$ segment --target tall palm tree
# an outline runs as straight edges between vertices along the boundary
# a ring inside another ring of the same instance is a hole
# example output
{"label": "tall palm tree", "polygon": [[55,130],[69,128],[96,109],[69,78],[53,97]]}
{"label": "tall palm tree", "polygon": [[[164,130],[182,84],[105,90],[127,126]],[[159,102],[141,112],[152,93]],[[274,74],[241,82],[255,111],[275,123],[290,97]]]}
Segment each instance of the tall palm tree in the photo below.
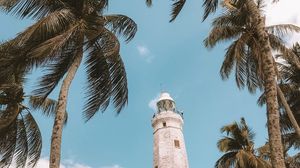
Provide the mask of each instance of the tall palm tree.
{"label": "tall palm tree", "polygon": [[[25,70],[18,67],[14,66],[14,71],[10,74],[3,75],[6,77],[0,79],[0,155],[0,167],[3,168],[9,167],[28,168],[35,166],[40,157],[42,145],[42,137],[38,126],[34,118],[29,111],[30,109],[37,110],[41,110],[46,116],[55,115],[55,107],[58,103],[50,99],[46,99],[41,105],[40,97],[34,96],[24,96],[22,85],[24,84],[24,80]],[[1,63],[5,62],[11,58],[13,54],[18,54],[18,48],[10,43],[6,42],[1,44],[0,45],[0,61]],[[29,108],[22,104],[25,98],[29,98]],[[4,67],[0,67],[0,71],[2,72]]]}
{"label": "tall palm tree", "polygon": [[44,75],[40,82],[40,87],[33,92],[37,95],[46,98],[58,84],[61,79],[63,79],[58,99],[57,109],[53,128],[51,141],[50,164],[50,168],[58,168],[60,161],[60,155],[63,121],[66,109],[69,88],[78,68],[82,61],[83,56],[86,56],[85,61],[88,85],[86,90],[87,100],[84,107],[84,115],[87,122],[99,110],[104,111],[112,100],[118,114],[126,104],[128,99],[126,73],[123,62],[120,56],[120,45],[116,35],[123,35],[128,43],[136,33],[137,27],[133,20],[123,15],[103,15],[103,10],[108,6],[108,0],[76,0],[78,1],[62,0],[53,2],[49,0],[17,0],[11,1],[1,0],[0,5],[5,11],[15,13],[21,17],[31,17],[40,19],[36,23],[27,29],[16,38],[14,40],[15,44],[23,47],[26,52],[19,60],[23,60],[29,68],[35,65],[45,65],[48,74]]}
{"label": "tall palm tree", "polygon": [[[261,49],[258,52],[250,54],[263,55],[260,59],[255,60],[255,62],[250,63],[247,69],[239,69],[244,71],[239,72],[245,78],[250,79],[247,75],[253,76],[259,75],[259,78],[252,79],[246,82],[251,92],[251,88],[262,87],[261,85],[262,83],[264,89],[267,94],[267,102],[268,124],[268,130],[271,144],[272,148],[272,165],[275,167],[284,167],[281,143],[280,137],[279,120],[279,115],[277,99],[277,90],[278,88],[276,84],[276,68],[272,65],[274,65],[274,60],[272,56],[271,48],[276,48],[280,50],[285,50],[285,47],[280,44],[282,41],[274,36],[275,41],[270,42],[272,40],[268,33],[265,29],[265,18],[262,14],[261,9],[258,7],[262,6],[263,0],[222,0],[222,5],[230,11],[241,12],[241,9],[249,15],[243,18],[253,25],[251,26],[252,32],[255,37],[255,41],[252,41],[252,46],[255,45]],[[203,6],[204,10],[203,21],[212,13],[216,12],[217,8],[219,4],[219,0],[204,0]],[[175,19],[181,10],[186,0],[177,0],[173,5],[172,15],[171,22]],[[217,39],[217,41],[233,38],[236,34],[232,31],[228,30],[224,31],[224,29],[218,32],[222,37],[221,39]],[[260,70],[258,72],[254,72],[254,74],[250,74],[247,72],[243,72],[248,70],[252,71],[254,63],[261,65],[257,66]],[[295,61],[293,54],[291,55],[287,54],[288,58]],[[147,5],[151,5],[153,0],[146,0]],[[286,24],[284,29],[285,31],[289,29]],[[228,58],[227,61],[231,62],[232,58]],[[236,19],[240,21],[243,19],[236,17]],[[231,46],[231,50],[234,50],[235,46]],[[243,85],[244,85],[242,81],[237,82]],[[284,31],[279,31],[279,33],[284,33]],[[300,67],[299,62],[296,66]],[[233,67],[232,63],[229,67]],[[226,20],[224,23],[221,24],[226,24]],[[242,79],[236,78],[238,80]],[[244,29],[240,29],[240,31]],[[294,116],[290,116],[291,118]]]}
{"label": "tall palm tree", "polygon": [[[266,96],[268,128],[271,150],[271,161],[274,168],[285,168],[284,161],[279,120],[279,114],[277,96],[277,68],[272,53],[272,49],[277,50],[283,53],[287,60],[295,60],[295,55],[287,48],[283,45],[280,36],[289,32],[299,32],[299,27],[290,24],[270,26],[266,28],[264,17],[261,12],[262,8],[262,1],[246,0],[238,0],[234,1],[230,1],[230,5],[224,5],[224,13],[219,17],[214,20],[212,29],[209,35],[205,40],[205,45],[209,48],[214,47],[218,42],[228,40],[235,40],[227,49],[224,62],[221,68],[221,76],[225,79],[229,77],[231,70],[235,67],[236,84],[241,88],[247,86],[250,92],[254,92],[256,88],[262,88],[265,90]],[[210,8],[206,8],[208,13],[215,9],[211,5]]]}
{"label": "tall palm tree", "polygon": [[263,158],[256,155],[257,151],[254,147],[254,138],[255,134],[248,127],[244,118],[243,117],[239,123],[235,122],[231,124],[225,126],[221,128],[221,132],[227,134],[223,138],[218,141],[218,148],[220,151],[225,153],[215,164],[215,168],[267,168],[271,167],[268,161],[264,160]]}
{"label": "tall palm tree", "polygon": [[[281,115],[281,128],[283,133],[288,132],[295,132],[300,140],[300,130],[299,126],[300,122],[300,100],[299,98],[300,92],[298,88],[300,87],[300,78],[299,73],[300,71],[297,65],[293,61],[285,60],[282,64],[282,61],[277,63],[279,70],[279,75],[278,82],[279,80],[278,93],[278,97],[280,107]],[[297,42],[291,49],[294,53],[296,57],[296,59],[300,60],[300,51],[299,53],[300,46]],[[265,96],[263,93],[258,100],[258,103],[261,107],[265,102]],[[280,60],[284,60],[281,55],[276,55]]]}

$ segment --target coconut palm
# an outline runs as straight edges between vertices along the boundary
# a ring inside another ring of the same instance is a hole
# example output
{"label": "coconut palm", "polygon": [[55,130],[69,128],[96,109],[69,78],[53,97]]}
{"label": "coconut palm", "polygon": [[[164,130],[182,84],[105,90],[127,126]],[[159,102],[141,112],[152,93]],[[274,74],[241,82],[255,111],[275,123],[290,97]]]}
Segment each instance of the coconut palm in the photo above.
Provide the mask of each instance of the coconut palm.
{"label": "coconut palm", "polygon": [[8,1],[1,0],[0,6],[8,12],[13,12],[22,17],[31,17],[40,19],[36,23],[27,29],[16,38],[14,42],[26,51],[25,56],[17,58],[25,61],[28,69],[34,65],[45,65],[48,73],[42,77],[39,88],[34,91],[36,95],[46,98],[58,84],[61,79],[63,79],[58,99],[57,110],[54,123],[51,141],[50,168],[58,168],[60,161],[60,152],[64,113],[66,110],[68,93],[71,83],[82,60],[84,52],[87,77],[86,102],[84,108],[84,115],[87,122],[96,112],[100,110],[104,111],[112,100],[118,114],[127,103],[127,85],[126,74],[123,62],[120,56],[120,45],[116,35],[123,35],[127,41],[131,40],[134,36],[137,30],[136,25],[131,19],[123,15],[103,15],[103,11],[108,5],[108,0],[79,0],[75,2],[67,0],[53,1],[20,0]]}
{"label": "coconut palm", "polygon": [[[283,44],[281,38],[284,35],[289,32],[299,32],[299,27],[289,24],[277,25],[266,27],[264,17],[261,12],[262,8],[262,1],[244,0],[237,1],[231,1],[230,5],[224,4],[224,13],[213,21],[213,27],[209,35],[205,40],[206,47],[211,48],[215,46],[219,42],[229,40],[234,40],[234,42],[228,47],[225,55],[225,59],[221,68],[221,75],[223,79],[227,79],[229,76],[233,68],[235,68],[236,83],[240,89],[246,85],[250,92],[254,92],[256,88],[263,88],[266,93],[268,128],[271,150],[271,159],[273,167],[284,168],[284,163],[279,120],[279,114],[277,96],[277,69],[271,50],[281,51],[287,60],[295,60],[295,55],[287,48]],[[208,11],[214,10],[213,8],[209,8]]]}
{"label": "coconut palm", "polygon": [[[298,137],[299,136],[294,133],[284,133],[283,136],[284,155],[285,160],[285,164],[287,168],[296,168],[300,166],[300,153],[297,153],[292,156],[289,153],[289,151],[294,147],[293,152],[298,151],[299,151],[300,148],[299,147],[300,141]],[[266,144],[261,147],[257,149],[258,153],[259,156],[265,160],[268,161],[270,160],[270,147],[268,141]]]}
{"label": "coconut palm", "polygon": [[[8,121],[6,125],[1,125],[0,134],[0,152],[1,156],[0,161],[0,167],[5,168],[14,165],[13,167],[24,168],[26,166],[30,168],[35,166],[40,156],[42,144],[41,141],[41,134],[36,122],[31,113],[26,111],[26,107],[21,104],[23,97],[23,92],[22,88],[14,84],[0,85],[0,91],[1,101],[0,103],[1,107],[1,111],[0,122]],[[15,164],[12,164],[13,160],[15,160]]]}
{"label": "coconut palm", "polygon": [[[34,118],[31,114],[29,110],[39,110],[48,116],[55,115],[55,109],[57,102],[47,98],[41,105],[40,102],[41,97],[33,96],[24,96],[22,85],[24,84],[24,77],[26,70],[22,69],[19,67],[14,67],[14,71],[10,74],[5,75],[5,78],[1,78],[0,83],[0,138],[0,167],[3,168],[9,167],[28,168],[35,166],[41,154],[42,142],[41,134],[38,126]],[[9,42],[5,42],[0,45],[0,61],[1,63],[5,62],[11,58],[13,54],[17,54],[20,50]],[[23,100],[29,98],[29,108],[23,105]],[[4,67],[0,67],[0,71],[2,72]]]}
{"label": "coconut palm", "polygon": [[218,148],[221,152],[226,153],[215,163],[215,168],[267,168],[271,167],[268,161],[264,160],[263,158],[256,155],[256,150],[254,147],[254,138],[255,134],[248,127],[244,118],[243,117],[239,123],[235,122],[231,124],[225,126],[221,128],[221,132],[227,134],[223,138],[218,141]]}
{"label": "coconut palm", "polygon": [[[280,107],[281,115],[280,121],[283,133],[290,132],[295,132],[300,140],[300,132],[299,128],[300,120],[300,101],[299,97],[300,93],[299,89],[300,85],[299,69],[297,65],[292,61],[288,60],[282,63],[282,61],[277,63],[279,70],[280,75],[279,76],[278,97]],[[297,42],[291,49],[295,54],[298,60],[300,60],[300,55],[299,51],[300,47]],[[258,100],[258,103],[261,107],[265,102],[265,96],[263,93]],[[282,55],[277,55],[278,58],[282,60]]]}

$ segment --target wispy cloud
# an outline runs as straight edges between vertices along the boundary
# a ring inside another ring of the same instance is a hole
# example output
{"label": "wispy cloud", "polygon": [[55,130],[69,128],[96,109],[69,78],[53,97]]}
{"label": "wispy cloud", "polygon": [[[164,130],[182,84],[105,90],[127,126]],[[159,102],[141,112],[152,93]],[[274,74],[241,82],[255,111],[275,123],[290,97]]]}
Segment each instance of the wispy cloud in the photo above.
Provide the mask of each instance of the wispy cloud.
{"label": "wispy cloud", "polygon": [[93,168],[89,166],[84,164],[75,162],[74,160],[68,159],[69,160],[64,160],[63,163],[62,167],[63,166],[66,168]]}
{"label": "wispy cloud", "polygon": [[113,166],[109,166],[99,167],[102,168],[124,168],[119,165],[111,165]]}
{"label": "wispy cloud", "polygon": [[[78,163],[73,160],[69,159],[62,161],[62,165],[61,163],[60,168],[92,168],[92,167],[82,163]],[[41,158],[37,164],[36,168],[48,168],[49,166],[49,159],[47,158]],[[117,164],[114,164],[110,166],[101,166],[98,168],[123,168],[123,167]]]}
{"label": "wispy cloud", "polygon": [[143,56],[149,55],[150,53],[149,49],[145,46],[142,45],[138,45],[137,48],[140,55]]}
{"label": "wispy cloud", "polygon": [[[277,3],[272,3],[271,4],[272,0],[268,0],[267,7],[265,8],[266,20],[267,25],[271,25],[289,23],[294,24],[298,26],[300,26],[300,9],[299,11],[300,1],[298,0],[284,0],[280,1]],[[288,45],[290,46],[295,42],[300,41],[300,34],[298,34],[287,38]]]}
{"label": "wispy cloud", "polygon": [[145,45],[139,45],[137,46],[137,50],[139,54],[139,56],[140,56],[146,60],[146,62],[151,63],[154,58],[153,54],[150,52],[149,48]]}
{"label": "wispy cloud", "polygon": [[157,105],[156,104],[159,98],[160,94],[157,94],[157,96],[149,101],[148,106],[150,108],[154,111],[156,112],[157,110]]}

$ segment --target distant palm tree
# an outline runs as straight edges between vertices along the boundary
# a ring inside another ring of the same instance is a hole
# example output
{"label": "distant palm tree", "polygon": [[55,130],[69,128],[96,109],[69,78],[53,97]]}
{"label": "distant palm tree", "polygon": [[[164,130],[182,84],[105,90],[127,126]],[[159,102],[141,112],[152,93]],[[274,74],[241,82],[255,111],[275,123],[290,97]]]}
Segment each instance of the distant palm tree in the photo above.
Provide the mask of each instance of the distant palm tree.
{"label": "distant palm tree", "polygon": [[[41,133],[35,120],[29,111],[29,109],[40,110],[46,115],[55,115],[55,107],[57,103],[50,99],[46,99],[43,104],[39,104],[41,98],[36,96],[24,96],[23,89],[25,70],[22,70],[17,67],[14,67],[14,71],[9,74],[6,74],[5,77],[0,79],[0,167],[3,168],[10,167],[27,168],[34,167],[39,159],[41,153],[42,141]],[[0,43],[0,62],[2,63],[10,59],[13,53],[15,54],[18,52],[18,48],[8,42]],[[29,99],[29,104],[32,108],[29,108],[22,104],[24,99],[28,97]],[[0,67],[0,72],[4,71],[4,67]]]}
{"label": "distant palm tree", "polygon": [[227,135],[218,141],[218,147],[220,151],[226,153],[215,163],[215,168],[271,168],[270,163],[262,158],[256,155],[256,151],[254,147],[254,133],[248,127],[244,118],[243,117],[239,123],[235,122],[231,124],[225,126],[221,128],[221,132]]}
{"label": "distant palm tree", "polygon": [[[281,25],[277,25],[266,27],[264,17],[261,12],[262,8],[262,1],[246,0],[237,0],[235,1],[230,1],[230,5],[224,4],[224,13],[213,21],[213,27],[209,35],[205,40],[205,45],[209,48],[213,47],[219,42],[229,40],[234,40],[234,42],[228,47],[225,55],[225,59],[221,68],[221,75],[223,79],[228,78],[233,68],[235,68],[235,72],[236,82],[239,88],[247,86],[250,92],[254,92],[256,88],[263,88],[266,94],[268,127],[269,138],[270,140],[272,164],[274,168],[285,168],[284,161],[279,120],[280,116],[279,115],[277,96],[277,69],[271,50],[281,51],[287,60],[295,60],[295,54],[285,47],[281,39],[287,32],[300,32],[297,26],[289,24]],[[214,10],[214,5],[207,8],[208,13]]]}
{"label": "distant palm tree", "polygon": [[[285,160],[285,164],[287,168],[298,168],[300,165],[300,152],[299,154],[300,145],[300,141],[296,134],[294,133],[284,133],[283,136],[284,155]],[[261,147],[257,149],[258,155],[260,157],[267,161],[271,160],[270,159],[270,147],[268,141],[266,144]],[[299,151],[297,153],[292,156],[290,156],[288,152],[289,152],[291,148],[294,148],[293,152]]]}
{"label": "distant palm tree", "polygon": [[25,54],[17,59],[22,64],[26,63],[28,69],[36,65],[45,65],[49,73],[42,77],[39,88],[34,93],[39,96],[46,98],[53,90],[62,78],[63,80],[58,99],[57,110],[54,123],[51,141],[50,164],[50,168],[58,168],[60,161],[60,155],[63,120],[66,109],[68,93],[71,83],[82,60],[83,56],[86,57],[85,61],[88,85],[86,90],[87,100],[84,107],[84,114],[86,121],[93,117],[95,113],[101,109],[103,111],[108,107],[111,98],[118,114],[127,103],[128,95],[126,74],[123,62],[120,56],[120,44],[115,34],[123,35],[127,41],[131,40],[136,33],[137,27],[133,20],[123,15],[103,15],[103,11],[108,5],[108,0],[78,0],[74,1],[64,0],[57,1],[43,0],[29,0],[25,2],[20,0],[9,1],[1,0],[0,5],[5,11],[15,13],[22,17],[31,17],[40,19],[36,23],[27,29],[16,38],[14,39],[14,43],[24,48]]}

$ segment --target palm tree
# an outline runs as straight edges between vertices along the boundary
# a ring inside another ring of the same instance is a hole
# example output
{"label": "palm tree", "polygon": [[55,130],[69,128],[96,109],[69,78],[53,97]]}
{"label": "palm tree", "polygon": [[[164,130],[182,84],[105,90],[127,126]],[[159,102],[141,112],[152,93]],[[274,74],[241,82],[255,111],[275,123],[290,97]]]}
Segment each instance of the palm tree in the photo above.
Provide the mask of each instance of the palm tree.
{"label": "palm tree", "polygon": [[51,168],[58,168],[60,161],[60,153],[63,123],[63,119],[65,114],[69,88],[78,68],[82,61],[84,52],[88,86],[86,90],[87,100],[84,109],[84,115],[87,122],[100,108],[103,112],[112,100],[118,114],[126,104],[128,99],[126,73],[123,62],[120,56],[120,45],[116,35],[123,35],[127,42],[133,38],[137,30],[136,25],[131,19],[123,15],[103,15],[103,11],[108,5],[108,0],[80,0],[76,1],[62,0],[53,2],[49,0],[26,0],[26,2],[20,0],[8,1],[2,0],[0,4],[5,11],[15,13],[21,17],[29,17],[38,18],[39,20],[14,39],[14,43],[26,51],[24,55],[16,59],[23,60],[22,64],[26,63],[27,68],[37,65],[45,65],[48,74],[42,77],[39,88],[33,92],[40,97],[46,98],[58,84],[61,79],[63,79],[58,99],[58,102],[51,140],[50,165]]}
{"label": "palm tree", "polygon": [[[285,149],[285,160],[287,167],[288,168],[295,168],[300,167],[300,155],[299,151],[300,147],[300,140],[298,136],[293,132],[288,132],[290,133],[285,133],[283,136],[284,143]],[[298,153],[297,153],[292,156],[289,155],[288,152],[291,148],[294,148],[294,151],[298,150]]]}
{"label": "palm tree", "polygon": [[[14,67],[14,71],[10,74],[6,74],[5,78],[1,78],[0,83],[0,133],[0,167],[4,168],[12,166],[20,168],[30,168],[35,166],[40,157],[42,145],[42,137],[38,125],[28,109],[41,110],[46,116],[55,115],[55,107],[58,103],[50,99],[46,99],[41,105],[40,97],[34,96],[24,96],[22,85],[23,85],[24,81],[25,70],[18,67]],[[8,42],[0,44],[0,62],[3,63],[10,59],[12,55],[18,53],[18,48]],[[29,104],[31,108],[29,108],[22,104],[23,100],[28,97],[29,99]],[[4,67],[0,67],[0,71],[2,71]]]}
{"label": "palm tree", "polygon": [[244,118],[243,117],[239,123],[235,122],[231,124],[225,126],[221,128],[221,132],[227,134],[223,138],[218,141],[218,148],[220,151],[226,153],[215,163],[215,168],[267,168],[271,167],[268,161],[264,160],[263,158],[256,155],[257,151],[254,148],[254,138],[255,134],[248,127]]}
{"label": "palm tree", "polygon": [[[287,168],[296,168],[300,166],[300,154],[299,152],[293,155],[294,156],[289,155],[289,153],[290,149],[294,148],[293,152],[298,151],[299,151],[300,147],[300,141],[298,137],[299,136],[294,133],[284,133],[282,139],[283,137],[284,154],[285,160],[285,164]],[[268,161],[270,160],[270,147],[268,141],[266,144],[261,147],[260,146],[257,150],[259,156],[265,160]]]}
{"label": "palm tree", "polygon": [[[263,88],[267,94],[268,131],[272,148],[272,164],[275,167],[280,167],[284,166],[280,136],[279,121],[279,115],[277,99],[277,88],[279,90],[276,84],[276,69],[274,66],[274,60],[272,56],[271,48],[278,50],[282,52],[286,52],[287,59],[293,60],[295,61],[293,53],[290,56],[288,51],[282,43],[282,40],[276,37],[270,37],[270,34],[265,29],[265,19],[261,12],[260,6],[261,7],[264,0],[257,0],[257,2],[253,0],[223,0],[222,5],[229,11],[236,14],[238,12],[242,13],[242,11],[249,14],[242,19],[237,17],[231,17],[240,21],[244,21],[243,25],[234,25],[239,29],[239,33],[234,33],[238,30],[231,29],[231,30],[220,28],[218,31],[216,28],[214,33],[221,35],[221,38],[210,36],[216,41],[233,38],[237,35],[244,31],[244,26],[248,21],[248,29],[250,26],[252,34],[247,35],[254,35],[251,45],[261,49],[247,54],[262,55],[259,59],[253,60],[250,64],[249,60],[243,60],[239,62],[246,61],[248,62],[243,65],[249,64],[246,67],[239,69],[243,71],[237,72],[241,75],[236,75],[237,85],[244,86],[245,79],[250,80],[246,82],[250,91],[257,87]],[[203,6],[204,8],[203,22],[210,14],[214,13],[217,9],[219,2],[218,0],[204,0]],[[186,0],[177,0],[173,5],[171,22],[175,19],[181,10]],[[291,28],[295,30],[293,25],[285,25],[278,33],[285,33]],[[233,65],[232,57],[225,60],[229,65],[225,73],[229,73]],[[239,47],[236,40],[235,46],[231,46],[231,52],[234,53],[234,48]],[[258,72],[253,71],[253,64],[257,64]],[[221,24],[232,24],[230,23],[226,23],[234,20],[223,20]],[[146,0],[148,6],[152,5],[152,0]],[[252,80],[251,78],[259,74],[259,78],[255,77]],[[275,26],[273,30],[274,32],[278,26]],[[231,14],[227,14],[228,19]],[[300,67],[299,62],[296,66]],[[248,73],[249,69],[252,73]],[[241,42],[247,39],[242,39]],[[242,79],[244,81],[237,81]],[[225,74],[226,77],[228,74]]]}
{"label": "palm tree", "polygon": [[[280,107],[281,115],[280,121],[283,133],[290,132],[295,132],[300,140],[300,129],[298,125],[300,124],[300,112],[299,114],[300,106],[300,101],[299,97],[300,93],[299,89],[300,85],[299,69],[297,65],[292,61],[287,60],[283,63],[279,61],[277,64],[279,68],[279,74],[278,98]],[[300,55],[299,51],[300,47],[297,42],[291,49],[294,53],[298,60],[300,60]],[[258,100],[258,104],[261,106],[265,104],[265,94],[262,94]],[[278,59],[284,60],[281,55],[277,55]]]}
{"label": "palm tree", "polygon": [[[230,7],[224,3],[224,8],[225,12],[219,17],[214,20],[212,29],[209,35],[205,40],[205,45],[209,48],[214,47],[218,42],[228,40],[235,40],[227,49],[224,62],[221,68],[221,75],[223,79],[228,78],[231,71],[235,66],[236,83],[240,88],[247,86],[250,92],[254,92],[256,88],[264,88],[266,95],[268,132],[270,141],[271,151],[271,161],[274,168],[283,168],[285,167],[284,163],[279,120],[279,114],[277,96],[277,69],[271,50],[281,51],[287,60],[295,60],[293,53],[283,45],[280,37],[288,32],[299,32],[299,27],[289,24],[277,25],[266,27],[264,17],[261,13],[262,1],[247,0],[231,1]],[[209,13],[214,10],[214,5],[206,8]]]}

